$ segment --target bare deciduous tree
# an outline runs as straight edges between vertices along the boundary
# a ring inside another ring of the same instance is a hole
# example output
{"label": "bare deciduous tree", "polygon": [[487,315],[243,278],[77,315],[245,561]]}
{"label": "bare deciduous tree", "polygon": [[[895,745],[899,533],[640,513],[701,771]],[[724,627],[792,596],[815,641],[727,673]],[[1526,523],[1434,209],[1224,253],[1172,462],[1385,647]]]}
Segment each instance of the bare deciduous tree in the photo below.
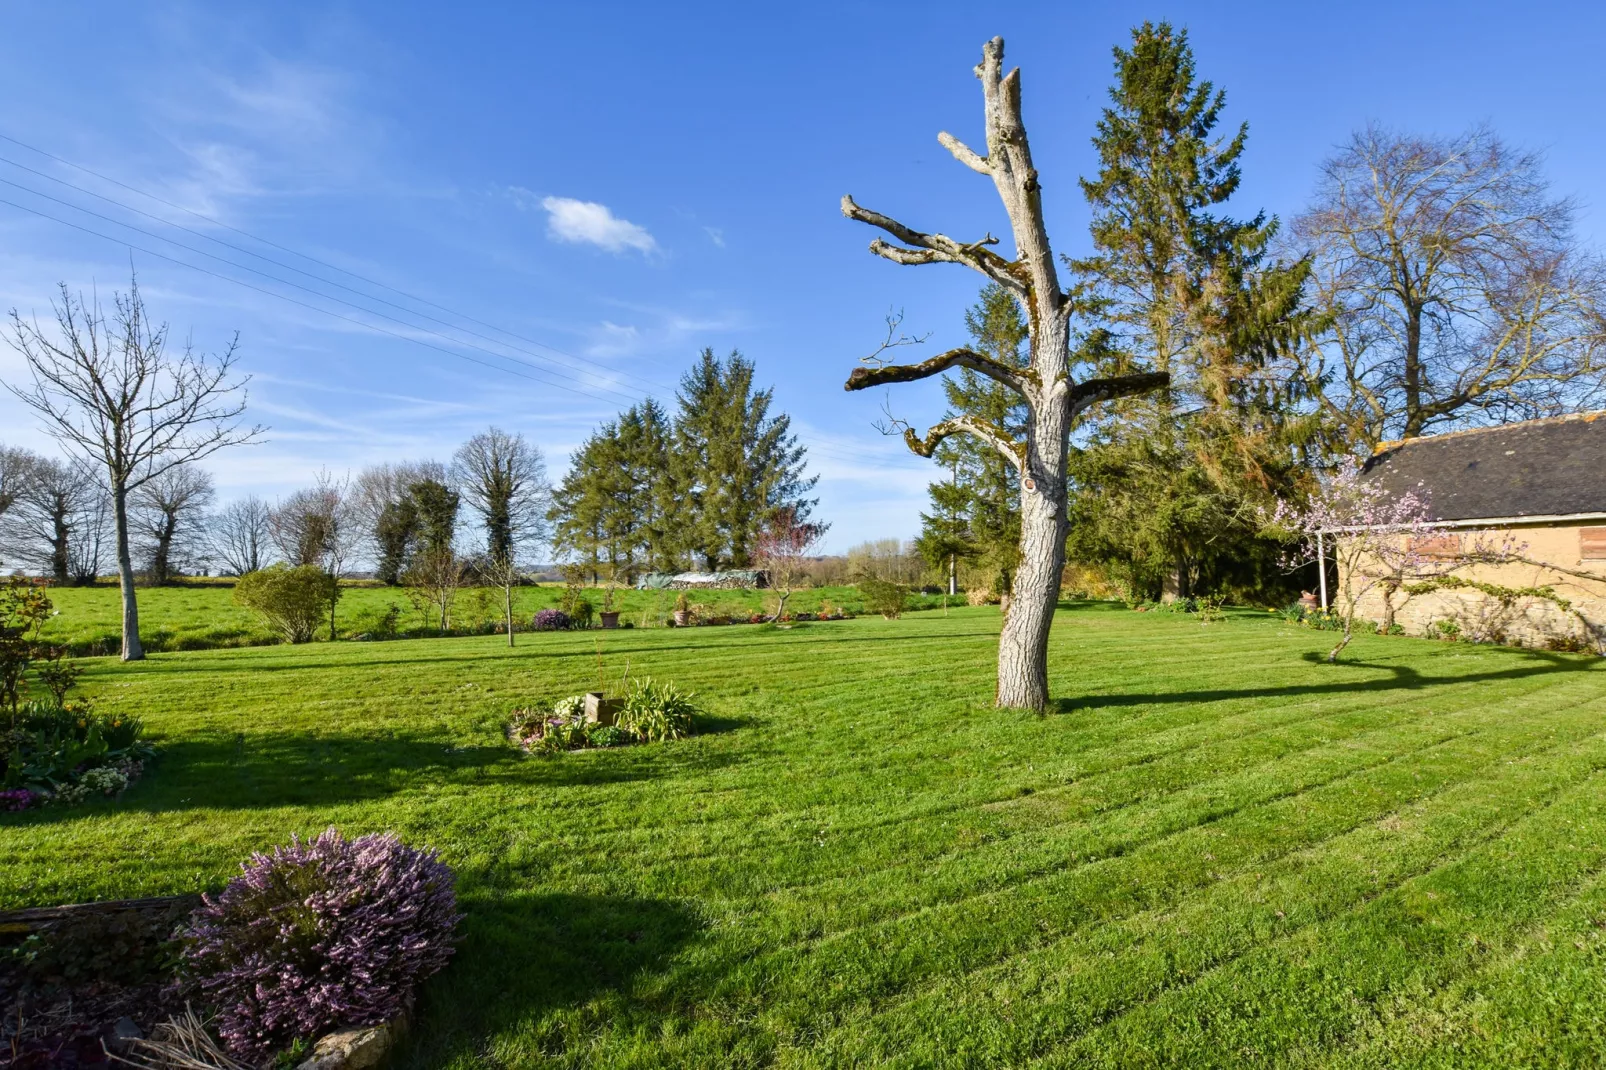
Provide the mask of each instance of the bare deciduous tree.
{"label": "bare deciduous tree", "polygon": [[1006,386],[1026,400],[1027,414],[1023,436],[966,415],[937,423],[922,438],[911,428],[900,426],[910,450],[928,458],[948,436],[967,433],[996,448],[1021,474],[1021,559],[1012,608],[1005,619],[1000,641],[997,700],[999,706],[1041,709],[1048,703],[1047,642],[1059,588],[1066,537],[1066,486],[1068,437],[1079,414],[1097,402],[1157,389],[1169,380],[1163,372],[1078,381],[1070,349],[1071,319],[1078,305],[1060,285],[1042,211],[1040,179],[1032,161],[1022,114],[1019,70],[1003,74],[1003,40],[996,37],[986,44],[976,73],[983,85],[987,155],[979,154],[948,133],[938,134],[938,141],[962,164],[992,179],[1010,221],[1016,251],[1012,261],[992,250],[998,240],[990,235],[969,243],[918,230],[843,198],[843,215],[879,228],[902,244],[895,245],[879,238],[871,243],[871,252],[902,265],[952,263],[967,266],[1008,290],[1025,310],[1030,330],[1030,361],[1025,369],[1010,368],[973,350],[959,347],[915,365],[886,365],[878,355],[853,371],[846,384],[848,391],[924,379],[956,367],[969,368]]}
{"label": "bare deciduous tree", "polygon": [[75,581],[74,551],[81,537],[95,535],[91,528],[96,504],[102,492],[93,474],[80,463],[65,463],[51,458],[33,457],[13,507],[3,520],[6,555],[34,567],[60,585]]}
{"label": "bare deciduous tree", "polygon": [[213,480],[207,472],[193,465],[176,465],[142,484],[133,494],[131,504],[133,521],[140,536],[150,582],[157,585],[167,585],[178,571],[192,568],[205,554],[205,515],[215,496]]}
{"label": "bare deciduous tree", "polygon": [[268,532],[273,543],[292,566],[312,565],[323,568],[333,579],[329,604],[330,637],[336,639],[336,608],[340,594],[338,583],[360,543],[363,534],[360,516],[348,479],[335,477],[325,469],[320,472],[314,486],[296,491],[268,512]]}
{"label": "bare deciduous tree", "polygon": [[26,450],[0,445],[0,518],[4,516],[16,500],[33,464],[33,455]]}
{"label": "bare deciduous tree", "polygon": [[239,420],[245,409],[245,378],[233,379],[238,336],[215,358],[197,353],[188,342],[176,359],[167,351],[168,327],[150,322],[135,279],[126,295],[116,294],[110,322],[98,304],[75,297],[62,283],[59,302],[53,305],[57,328],[54,338],[13,309],[10,343],[23,355],[33,379],[30,387],[7,386],[16,396],[44,418],[47,428],[71,454],[103,468],[111,500],[122,605],[122,660],[142,660],[128,517],[129,494],[174,466],[197,461],[225,447],[249,441],[262,434],[262,427],[243,428]]}
{"label": "bare deciduous tree", "polygon": [[212,554],[226,573],[239,577],[260,569],[268,563],[270,551],[270,508],[259,498],[253,496],[230,502],[212,517],[210,525],[210,544]]}
{"label": "bare deciduous tree", "polygon": [[455,453],[451,470],[452,480],[465,502],[480,517],[485,529],[486,552],[492,559],[511,560],[519,549],[544,538],[547,533],[547,513],[551,499],[551,489],[541,451],[518,434],[511,434],[493,427],[468,439]]}
{"label": "bare deciduous tree", "polygon": [[1371,126],[1325,163],[1314,204],[1293,226],[1294,237],[1315,252],[1314,299],[1330,316],[1331,328],[1304,353],[1304,373],[1325,408],[1359,443],[1372,447],[1389,438],[1409,438],[1459,423],[1500,422],[1574,411],[1599,399],[1606,384],[1606,275],[1598,258],[1582,253],[1573,234],[1574,204],[1552,197],[1537,155],[1512,150],[1486,128],[1449,140],[1401,134]]}

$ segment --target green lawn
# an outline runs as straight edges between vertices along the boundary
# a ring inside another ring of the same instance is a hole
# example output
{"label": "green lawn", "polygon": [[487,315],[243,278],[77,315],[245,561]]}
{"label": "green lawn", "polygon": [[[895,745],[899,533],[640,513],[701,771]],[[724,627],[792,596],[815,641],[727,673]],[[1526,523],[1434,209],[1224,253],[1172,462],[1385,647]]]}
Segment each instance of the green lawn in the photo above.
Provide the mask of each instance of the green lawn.
{"label": "green lawn", "polygon": [[[496,637],[162,654],[136,666],[96,660],[86,681],[105,708],[144,714],[164,754],[159,767],[122,800],[79,810],[0,816],[0,903],[12,906],[182,891],[219,884],[247,852],[334,824],[351,833],[385,829],[439,848],[458,873],[466,918],[459,957],[425,991],[409,1065],[712,1066],[1600,1066],[1606,1049],[1606,662],[1577,656],[1378,637],[1357,638],[1351,664],[1316,664],[1333,638],[1245,612],[1220,625],[1083,603],[1060,612],[1050,655],[1060,711],[1041,717],[989,709],[998,612],[989,608],[801,626],[538,635],[509,652]],[[595,686],[600,656],[606,676],[652,674],[698,690],[713,718],[706,735],[670,744],[538,759],[515,754],[499,737],[506,709]]]}
{"label": "green lawn", "polygon": [[[232,601],[232,582],[200,581],[188,584],[138,590],[141,637],[148,652],[181,651],[274,644],[280,638],[258,615]],[[96,586],[51,588],[49,594],[59,613],[46,625],[45,637],[82,655],[114,653],[120,648],[120,594],[114,583]],[[347,586],[337,607],[337,629],[345,638],[374,631],[388,610],[396,608],[400,630],[420,629],[426,622],[401,588]],[[676,592],[616,590],[613,605],[633,627],[660,627],[675,606]],[[465,588],[456,596],[453,629],[476,633],[484,623],[502,621],[501,591],[496,589]],[[768,591],[714,590],[688,593],[689,600],[712,614],[747,615],[773,606],[774,595]],[[862,596],[855,586],[798,591],[788,601],[788,612],[818,612],[824,599],[837,609],[862,611]],[[519,588],[515,593],[515,613],[525,625],[538,609],[556,606],[563,592],[559,584]],[[941,597],[915,595],[911,607],[929,609],[942,605]],[[605,593],[599,589],[588,589],[586,597],[600,608]]]}

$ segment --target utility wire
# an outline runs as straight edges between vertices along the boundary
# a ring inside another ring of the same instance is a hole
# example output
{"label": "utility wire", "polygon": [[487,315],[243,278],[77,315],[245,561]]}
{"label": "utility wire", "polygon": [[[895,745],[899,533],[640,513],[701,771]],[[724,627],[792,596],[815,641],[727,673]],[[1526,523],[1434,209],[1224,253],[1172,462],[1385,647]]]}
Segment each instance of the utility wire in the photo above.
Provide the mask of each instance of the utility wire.
{"label": "utility wire", "polygon": [[[669,385],[582,359],[565,351],[261,237],[2,133],[0,139],[73,169],[236,234],[422,304],[616,376],[673,392]],[[562,363],[313,273],[156,215],[0,155],[1,162],[130,212],[344,291],[529,356],[561,368]],[[349,323],[477,364],[610,404],[608,400],[586,390],[521,373],[268,290],[13,202],[0,198],[1,203],[146,254]],[[9,180],[0,179],[1,183],[184,250],[422,333],[551,375],[578,382],[563,371],[551,371],[510,356],[424,328],[352,302],[184,244]],[[864,456],[817,443],[811,450],[844,463],[861,463]],[[609,387],[597,388],[634,404],[644,397]]]}
{"label": "utility wire", "polygon": [[[0,178],[0,183],[15,188],[89,216],[166,243],[195,254],[259,276],[385,320],[500,359],[516,363],[575,382],[582,382],[563,372],[539,368],[527,361],[495,351],[474,343],[462,341],[389,315],[272,274],[184,244],[175,240],[19,184],[8,179]],[[638,401],[638,397],[603,386],[595,387],[630,403]]]}
{"label": "utility wire", "polygon": [[[92,197],[126,211],[151,220],[167,227],[171,227],[243,254],[347,292],[367,300],[381,304],[498,346],[524,353],[538,360],[571,370],[588,371],[599,367],[612,374],[632,379],[651,387],[667,390],[674,389],[667,385],[626,372],[619,372],[593,361],[589,361],[544,344],[537,342],[487,324],[492,330],[526,341],[568,358],[567,362],[555,361],[550,357],[535,353],[478,331],[473,330],[407,306],[344,284],[236,244],[220,239],[201,230],[184,225],[143,210],[126,203],[20,163],[0,155],[0,162],[80,193]],[[416,302],[427,304],[444,310],[457,317],[477,323],[482,322],[464,314],[439,306],[356,275],[352,276],[385,289],[389,289]],[[42,193],[27,186],[0,179],[0,181],[61,204],[66,204],[80,211],[87,210]],[[188,249],[201,255],[214,255],[200,250]],[[238,264],[233,264],[245,270],[257,270]],[[115,220],[108,220],[123,226],[129,226]],[[277,279],[289,285],[298,285]],[[587,366],[577,369],[577,364]],[[167,237],[159,239],[171,242]],[[252,237],[257,241],[266,240]],[[104,219],[109,217],[97,216]]]}
{"label": "utility wire", "polygon": [[[264,238],[91,169],[0,132],[0,139],[11,143],[73,169],[251,240],[374,286],[478,325],[579,362],[589,364],[594,363],[546,343],[516,333],[461,312]],[[345,289],[350,288],[219,239],[168,220],[159,220],[165,224],[188,231],[288,269]],[[159,218],[138,209],[4,158],[5,162],[150,218]],[[673,391],[674,387],[638,376],[629,376],[654,388]]]}

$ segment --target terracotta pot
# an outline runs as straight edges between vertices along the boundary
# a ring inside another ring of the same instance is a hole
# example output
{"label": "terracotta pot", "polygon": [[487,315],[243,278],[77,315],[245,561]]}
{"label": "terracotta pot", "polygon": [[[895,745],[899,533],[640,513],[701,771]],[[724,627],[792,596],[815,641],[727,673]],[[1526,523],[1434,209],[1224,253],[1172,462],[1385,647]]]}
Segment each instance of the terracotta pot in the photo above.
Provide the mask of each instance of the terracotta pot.
{"label": "terracotta pot", "polygon": [[676,610],[672,612],[675,626],[680,627],[684,627],[688,625],[690,614],[689,610]]}
{"label": "terracotta pot", "polygon": [[601,625],[603,629],[617,629],[620,615],[620,611],[604,611],[600,613]]}

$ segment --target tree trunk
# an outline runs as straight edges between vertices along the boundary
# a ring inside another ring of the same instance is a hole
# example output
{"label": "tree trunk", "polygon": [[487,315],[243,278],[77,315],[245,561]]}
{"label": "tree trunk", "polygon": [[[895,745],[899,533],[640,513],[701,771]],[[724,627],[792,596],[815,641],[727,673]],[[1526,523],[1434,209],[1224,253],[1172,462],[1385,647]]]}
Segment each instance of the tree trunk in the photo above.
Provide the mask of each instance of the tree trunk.
{"label": "tree trunk", "polygon": [[[1063,392],[1050,391],[1045,405],[1028,398],[1025,462],[1021,480],[1021,529],[1020,558],[1011,586],[1012,592],[1000,639],[996,704],[1001,707],[1041,710],[1048,706],[1047,645],[1063,572],[1067,532],[1066,475],[1069,403]],[[1032,347],[1064,354],[1068,338],[1064,319],[1040,324]]]}
{"label": "tree trunk", "polygon": [[515,646],[514,629],[514,619],[511,592],[512,586],[508,585],[504,587],[504,605],[507,634],[507,645],[511,648]]}
{"label": "tree trunk", "polygon": [[121,661],[144,660],[144,654],[139,635],[138,612],[128,535],[127,492],[123,486],[113,488],[114,523],[122,612],[122,638]]}

